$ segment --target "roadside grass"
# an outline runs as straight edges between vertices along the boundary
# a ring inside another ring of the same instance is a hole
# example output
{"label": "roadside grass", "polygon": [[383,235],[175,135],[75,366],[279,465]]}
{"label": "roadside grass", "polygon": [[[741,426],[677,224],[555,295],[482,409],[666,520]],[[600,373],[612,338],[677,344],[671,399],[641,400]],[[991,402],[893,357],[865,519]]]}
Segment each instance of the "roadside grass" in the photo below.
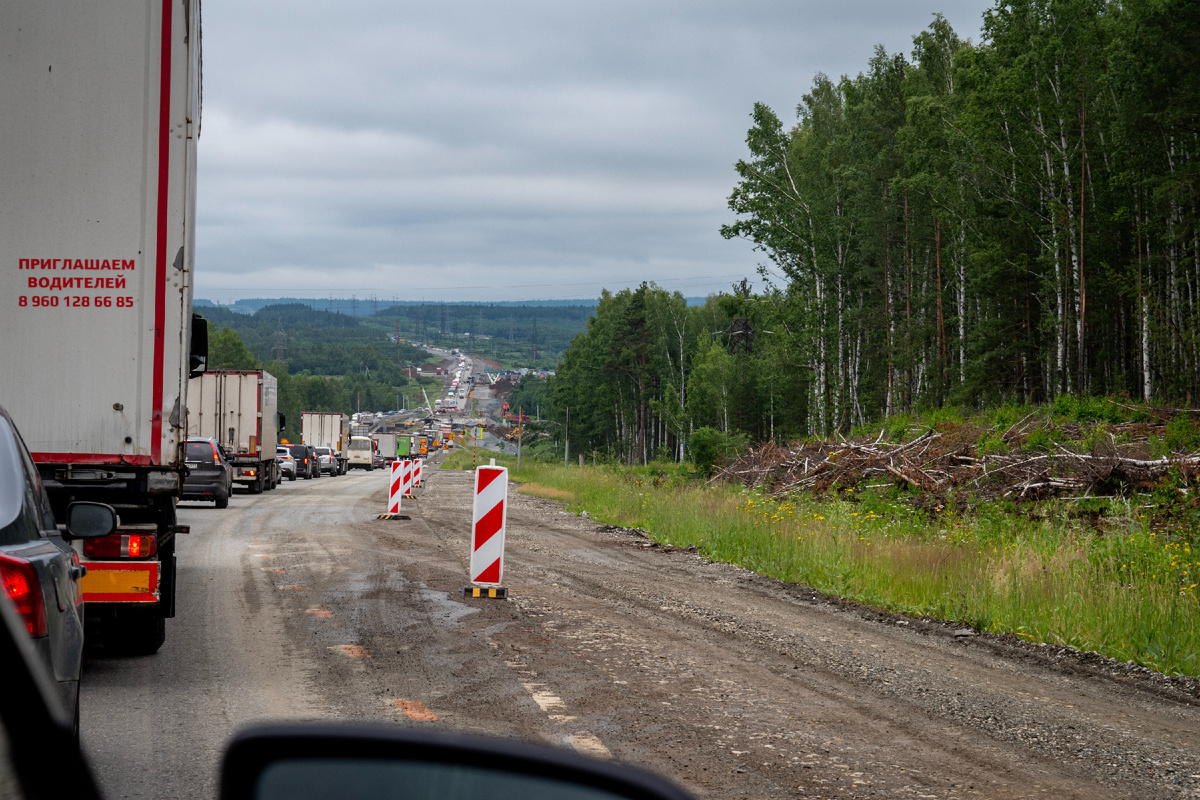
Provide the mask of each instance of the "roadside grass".
{"label": "roadside grass", "polygon": [[1047,504],[1033,520],[1000,506],[986,506],[964,515],[948,509],[922,512],[900,501],[894,491],[849,493],[844,499],[773,498],[727,485],[706,487],[672,465],[635,469],[608,467],[565,468],[527,459],[517,473],[514,460],[499,456],[496,463],[508,466],[524,492],[566,501],[569,511],[585,511],[596,521],[645,529],[656,541],[677,546],[696,545],[707,557],[830,594],[901,613],[955,621],[984,632],[1009,633],[1029,641],[1060,644],[1140,664],[1160,672],[1200,677],[1200,607],[1197,589],[1200,559],[1187,535],[1152,529],[1147,518],[1126,500],[1092,501],[1106,520],[1101,533],[1066,505]]}

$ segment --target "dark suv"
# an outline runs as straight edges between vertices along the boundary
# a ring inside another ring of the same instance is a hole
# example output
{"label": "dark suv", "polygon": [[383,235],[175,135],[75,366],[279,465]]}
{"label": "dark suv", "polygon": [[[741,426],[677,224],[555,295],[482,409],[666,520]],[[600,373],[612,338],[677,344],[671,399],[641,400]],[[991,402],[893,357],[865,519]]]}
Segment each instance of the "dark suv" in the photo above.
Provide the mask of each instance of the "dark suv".
{"label": "dark suv", "polygon": [[320,477],[321,472],[316,453],[314,448],[308,445],[300,444],[286,444],[295,461],[297,476],[306,479]]}
{"label": "dark suv", "polygon": [[182,500],[214,500],[217,508],[224,508],[228,506],[233,484],[233,469],[220,445],[212,438],[188,438],[186,442],[186,453],[185,460],[188,471],[183,483]]}
{"label": "dark suv", "polygon": [[78,701],[84,639],[82,578],[86,570],[68,542],[70,538],[90,538],[111,535],[119,523],[112,507],[98,503],[75,502],[67,506],[67,532],[60,532],[38,472],[8,413],[0,406],[0,584],[15,607],[40,659],[45,663],[66,711],[73,714],[77,730],[79,715]]}

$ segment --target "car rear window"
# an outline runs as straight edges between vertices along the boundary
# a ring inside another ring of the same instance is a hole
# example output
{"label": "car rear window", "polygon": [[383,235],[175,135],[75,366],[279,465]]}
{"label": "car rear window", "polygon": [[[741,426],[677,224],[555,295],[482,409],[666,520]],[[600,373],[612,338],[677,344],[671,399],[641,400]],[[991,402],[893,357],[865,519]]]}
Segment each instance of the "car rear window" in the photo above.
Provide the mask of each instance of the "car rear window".
{"label": "car rear window", "polygon": [[0,417],[0,544],[14,544],[27,542],[37,537],[37,522],[32,513],[33,491],[26,476],[19,444],[14,430],[5,418]]}
{"label": "car rear window", "polygon": [[188,442],[187,446],[186,459],[192,461],[201,461],[207,463],[214,463],[214,453],[211,443],[205,442]]}

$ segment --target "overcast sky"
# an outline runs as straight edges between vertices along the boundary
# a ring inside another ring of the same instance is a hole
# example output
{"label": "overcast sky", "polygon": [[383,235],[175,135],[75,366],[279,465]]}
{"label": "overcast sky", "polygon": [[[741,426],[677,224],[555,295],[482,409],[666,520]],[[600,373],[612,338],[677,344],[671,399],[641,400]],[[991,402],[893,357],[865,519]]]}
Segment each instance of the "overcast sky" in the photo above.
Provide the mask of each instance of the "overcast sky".
{"label": "overcast sky", "polygon": [[986,0],[779,0],[486,2],[442,0],[209,0],[203,4],[203,114],[199,153],[196,296],[222,302],[251,297],[371,297],[454,301],[590,298],[649,280],[689,296],[703,296],[754,274],[761,257],[746,242],[722,240],[718,228],[733,218],[726,206],[755,101],[767,102],[789,125],[815,74],[856,74],[864,69],[875,45],[910,55],[913,37],[941,11],[961,37],[977,40]]}

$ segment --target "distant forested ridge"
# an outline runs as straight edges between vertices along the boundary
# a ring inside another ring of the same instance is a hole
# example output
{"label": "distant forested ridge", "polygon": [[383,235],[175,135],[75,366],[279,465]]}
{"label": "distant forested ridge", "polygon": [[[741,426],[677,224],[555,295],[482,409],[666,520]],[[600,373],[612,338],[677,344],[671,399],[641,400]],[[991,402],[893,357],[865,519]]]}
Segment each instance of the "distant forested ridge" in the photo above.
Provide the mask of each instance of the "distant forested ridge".
{"label": "distant forested ridge", "polygon": [[[346,301],[329,301],[344,311],[323,310],[324,300],[281,302],[260,306],[251,314],[220,306],[200,305],[195,310],[218,326],[234,328],[253,354],[260,359],[287,360],[293,371],[308,371],[315,374],[340,375],[364,363],[365,354],[354,349],[356,345],[382,346],[392,341],[398,333],[403,345],[418,342],[444,347],[465,348],[510,367],[553,368],[561,359],[574,336],[585,328],[587,318],[595,311],[595,302],[577,301],[574,305],[528,304],[409,303],[394,305],[375,303],[376,310],[365,316],[360,313],[369,301],[360,301],[351,309]],[[247,309],[264,301],[245,301]],[[418,365],[417,355],[407,357]]]}
{"label": "distant forested ridge", "polygon": [[1200,383],[1200,5],[1180,0],[1024,0],[999,3],[985,15],[981,43],[962,41],[941,16],[915,38],[911,59],[877,50],[862,74],[833,80],[819,73],[797,106],[798,122],[789,129],[769,107],[757,103],[729,206],[736,216],[721,234],[751,240],[764,256],[761,291],[745,284],[697,309],[652,284],[602,297],[588,328],[572,345],[554,382],[552,417],[563,424],[570,405],[572,448],[641,461],[660,452],[678,452],[679,441],[701,425],[758,440],[830,434],[901,412],[955,405],[1044,402],[1071,395],[1108,395],[1146,401],[1188,402]]}
{"label": "distant forested ridge", "polygon": [[432,304],[414,303],[392,306],[381,310],[374,316],[380,320],[392,320],[397,324],[401,337],[444,346],[462,347],[511,367],[552,368],[560,361],[574,336],[585,328],[588,317],[595,312],[595,303],[580,302],[572,305],[541,305],[442,303]]}
{"label": "distant forested ridge", "polygon": [[202,304],[195,309],[210,322],[210,366],[214,369],[266,369],[279,379],[280,410],[288,418],[288,435],[296,436],[301,411],[378,411],[424,405],[423,387],[436,397],[432,375],[417,379],[405,367],[439,361],[414,343],[460,348],[495,359],[507,367],[553,367],[561,359],[572,337],[585,327],[592,306],[543,306],[428,304],[387,307],[368,317],[320,310],[302,301],[261,306],[253,313],[241,313],[222,307]]}

